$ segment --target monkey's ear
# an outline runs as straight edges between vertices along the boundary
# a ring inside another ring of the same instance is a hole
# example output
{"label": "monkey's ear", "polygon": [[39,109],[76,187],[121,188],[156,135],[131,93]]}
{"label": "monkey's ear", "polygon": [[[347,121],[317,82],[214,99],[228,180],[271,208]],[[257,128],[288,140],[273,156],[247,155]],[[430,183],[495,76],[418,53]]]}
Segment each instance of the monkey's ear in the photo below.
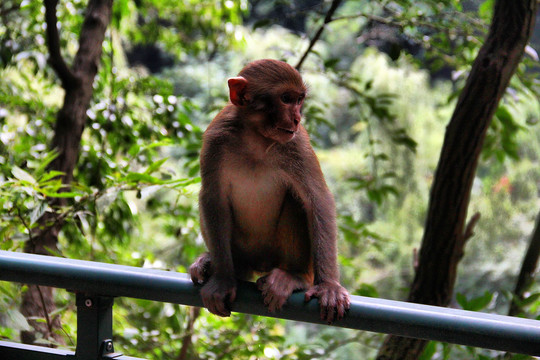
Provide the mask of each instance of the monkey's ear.
{"label": "monkey's ear", "polygon": [[230,99],[233,104],[237,106],[242,106],[246,105],[246,98],[245,98],[248,81],[243,77],[239,76],[239,77],[228,78],[228,83],[230,95]]}

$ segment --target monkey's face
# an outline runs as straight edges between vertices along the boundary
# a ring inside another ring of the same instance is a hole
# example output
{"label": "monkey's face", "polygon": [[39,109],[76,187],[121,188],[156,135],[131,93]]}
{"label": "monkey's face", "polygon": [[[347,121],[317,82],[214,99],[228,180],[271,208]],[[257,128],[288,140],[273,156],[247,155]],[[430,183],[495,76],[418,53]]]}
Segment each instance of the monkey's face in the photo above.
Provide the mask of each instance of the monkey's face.
{"label": "monkey's face", "polygon": [[249,64],[235,77],[229,79],[228,84],[230,92],[230,99],[232,104],[242,109],[242,117],[256,127],[257,131],[263,136],[268,139],[282,144],[291,141],[296,136],[302,116],[301,112],[306,92],[306,87],[298,71],[284,62],[273,60],[263,59]]}
{"label": "monkey's face", "polygon": [[296,136],[302,117],[302,110],[303,104],[306,94],[305,89],[293,89],[289,88],[278,92],[264,99],[258,98],[259,102],[256,106],[262,110],[264,120],[262,124],[261,133],[264,136],[272,140],[283,144],[292,140]]}

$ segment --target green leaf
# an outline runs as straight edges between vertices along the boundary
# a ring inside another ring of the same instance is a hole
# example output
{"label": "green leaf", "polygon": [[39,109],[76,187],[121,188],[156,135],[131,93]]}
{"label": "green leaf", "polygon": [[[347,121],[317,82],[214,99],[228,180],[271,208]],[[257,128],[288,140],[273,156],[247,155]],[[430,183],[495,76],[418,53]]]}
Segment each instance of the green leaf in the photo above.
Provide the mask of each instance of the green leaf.
{"label": "green leaf", "polygon": [[493,294],[487,291],[484,294],[478,297],[468,300],[465,295],[459,293],[455,296],[457,301],[464,310],[475,311],[479,311],[486,308],[489,305],[493,298]]}
{"label": "green leaf", "polygon": [[167,146],[172,145],[172,141],[167,139],[165,140],[163,140],[146,145],[141,148],[141,150],[150,149],[157,148],[155,147]]}
{"label": "green leaf", "polygon": [[477,311],[484,309],[489,305],[493,298],[493,294],[487,291],[482,295],[469,301],[469,308],[466,310]]}
{"label": "green leaf", "polygon": [[333,68],[339,63],[340,59],[338,58],[332,58],[330,59],[325,61],[324,63],[324,67],[327,68]]}
{"label": "green leaf", "polygon": [[516,121],[513,115],[509,110],[507,106],[502,105],[500,106],[499,106],[495,114],[495,115],[499,121],[500,121],[503,126],[505,131],[511,132],[515,132],[521,128]]}
{"label": "green leaf", "polygon": [[110,189],[103,195],[96,200],[96,206],[98,211],[102,213],[103,212],[112,205],[112,204],[116,199],[119,193],[118,189],[112,188],[114,189]]}
{"label": "green leaf", "polygon": [[522,300],[521,301],[521,306],[527,306],[532,304],[536,302],[540,297],[540,293],[534,293],[527,297]]}
{"label": "green leaf", "polygon": [[433,341],[430,341],[426,346],[422,354],[419,358],[419,360],[428,360],[432,359],[435,354],[437,349],[436,345],[437,343]]}
{"label": "green leaf", "polygon": [[515,354],[509,359],[514,360],[530,360],[532,359],[531,356],[522,354]]}
{"label": "green leaf", "polygon": [[154,162],[150,164],[144,173],[146,174],[150,174],[158,170],[168,159],[169,158],[165,158]]}
{"label": "green leaf", "polygon": [[140,146],[137,144],[133,144],[128,151],[128,154],[133,157],[138,154],[140,150]]}
{"label": "green leaf", "polygon": [[19,311],[15,310],[8,310],[7,313],[9,319],[10,325],[10,327],[12,327],[17,330],[23,330],[27,331],[31,329],[25,317]]}
{"label": "green leaf", "polygon": [[376,287],[370,284],[362,283],[359,289],[358,289],[354,292],[354,296],[355,295],[370,297],[379,297],[378,291],[377,291]]}
{"label": "green leaf", "polygon": [[456,300],[460,306],[464,309],[466,308],[468,303],[467,300],[466,296],[461,293],[457,293],[456,296]]}
{"label": "green leaf", "polygon": [[30,225],[32,225],[36,223],[47,210],[49,205],[45,202],[40,202],[32,211],[30,215]]}
{"label": "green leaf", "polygon": [[36,182],[36,181],[29,173],[22,169],[17,166],[13,166],[12,170],[11,171],[14,177],[18,179],[19,180],[33,184],[37,183]]}
{"label": "green leaf", "polygon": [[111,22],[116,29],[120,29],[120,26],[122,18],[126,18],[129,14],[129,10],[128,1],[126,0],[116,0],[118,1],[114,1],[112,16],[112,20]]}
{"label": "green leaf", "polygon": [[142,173],[130,173],[124,178],[126,182],[131,183],[144,183],[157,184],[161,184],[164,182],[163,181],[159,179],[148,174]]}
{"label": "green leaf", "polygon": [[79,196],[82,194],[75,192],[69,192],[65,191],[63,192],[51,191],[47,189],[40,189],[39,191],[44,195],[48,197],[57,198],[76,198],[74,197]]}
{"label": "green leaf", "polygon": [[479,14],[481,18],[485,19],[489,19],[492,17],[494,6],[495,0],[485,0],[479,7]]}
{"label": "green leaf", "polygon": [[163,185],[153,185],[149,186],[142,188],[138,194],[138,198],[141,199],[145,199],[150,196],[154,194],[158,191],[164,188]]}
{"label": "green leaf", "polygon": [[55,151],[50,151],[52,152],[47,153],[46,157],[40,160],[39,167],[36,168],[36,174],[40,175],[44,173],[49,165],[53,160],[57,158],[59,152]]}
{"label": "green leaf", "polygon": [[64,175],[64,173],[60,171],[55,171],[53,170],[45,174],[40,178],[40,182],[42,183],[54,178]]}

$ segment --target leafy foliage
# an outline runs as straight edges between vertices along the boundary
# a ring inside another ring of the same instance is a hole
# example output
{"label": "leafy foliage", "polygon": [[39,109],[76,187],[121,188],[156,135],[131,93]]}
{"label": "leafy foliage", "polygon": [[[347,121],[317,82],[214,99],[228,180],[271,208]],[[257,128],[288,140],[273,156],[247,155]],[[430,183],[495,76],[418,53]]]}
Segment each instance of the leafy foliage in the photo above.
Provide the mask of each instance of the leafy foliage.
{"label": "leafy foliage", "polygon": [[[62,256],[183,271],[204,248],[199,231],[196,197],[198,189],[198,156],[203,129],[226,99],[225,79],[253,57],[276,57],[294,63],[321,22],[328,3],[303,1],[250,2],[240,1],[114,1],[113,20],[103,46],[103,53],[73,181],[68,189],[47,166],[57,156],[49,147],[63,95],[53,71],[48,65],[42,2],[7,0],[0,3],[0,249],[20,251],[38,229],[37,221],[44,213],[65,224],[59,237]],[[344,1],[302,69],[312,90],[303,113],[338,204],[342,279],[352,293],[365,296],[401,297],[412,276],[412,255],[421,235],[427,196],[446,122],[485,32],[493,1],[480,2],[480,7],[464,10],[459,0],[434,1]],[[482,218],[465,259],[456,299],[464,309],[503,312],[510,296],[496,296],[507,287],[537,209],[538,155],[538,83],[527,69],[531,59],[526,59],[497,112],[484,147],[482,163],[473,189],[472,210],[482,211]],[[187,352],[191,358],[281,358],[294,359],[371,357],[381,337],[239,314],[225,320],[181,306],[120,298],[115,305],[115,333],[119,347],[149,358],[177,358],[186,335],[194,341]],[[62,53],[69,63],[75,53],[86,2],[64,0],[58,8]],[[16,340],[26,325],[17,309],[22,287],[4,282],[0,286],[0,337]],[[487,358],[488,352],[431,342],[422,358]],[[72,294],[57,293],[65,340],[72,345],[76,326]],[[536,285],[522,304],[530,317],[538,317],[540,303]],[[280,24],[296,19],[295,32],[273,26],[268,17],[280,12],[288,14]],[[48,198],[65,197],[69,204],[61,209],[49,206]],[[382,44],[376,33],[389,37]],[[243,21],[251,25],[253,32],[242,26]],[[252,21],[249,8],[257,15]]]}

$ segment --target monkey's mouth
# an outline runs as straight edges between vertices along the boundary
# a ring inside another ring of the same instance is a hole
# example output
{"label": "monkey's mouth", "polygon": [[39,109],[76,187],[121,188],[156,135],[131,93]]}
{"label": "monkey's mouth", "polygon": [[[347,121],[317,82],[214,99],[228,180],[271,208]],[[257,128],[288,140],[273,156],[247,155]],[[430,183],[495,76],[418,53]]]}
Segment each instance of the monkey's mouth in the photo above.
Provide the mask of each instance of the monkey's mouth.
{"label": "monkey's mouth", "polygon": [[296,132],[292,130],[279,127],[277,127],[277,130],[284,132],[291,135],[295,133]]}

